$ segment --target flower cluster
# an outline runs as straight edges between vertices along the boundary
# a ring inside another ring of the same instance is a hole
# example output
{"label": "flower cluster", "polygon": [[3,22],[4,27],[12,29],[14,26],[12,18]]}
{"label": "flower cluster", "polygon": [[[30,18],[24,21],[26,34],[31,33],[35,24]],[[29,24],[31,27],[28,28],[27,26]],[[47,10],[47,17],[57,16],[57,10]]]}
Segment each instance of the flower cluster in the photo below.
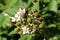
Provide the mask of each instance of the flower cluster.
{"label": "flower cluster", "polygon": [[[17,13],[16,13],[14,17],[12,17],[10,16],[6,13],[3,15],[8,16],[9,16],[9,19],[10,17],[12,24],[14,22],[20,22],[22,18],[22,20],[24,20],[21,15],[26,13],[26,10],[21,8],[20,7]],[[33,30],[30,32],[30,28],[27,26],[25,25],[20,28],[19,26],[20,30],[21,28],[23,32],[22,34],[31,34],[35,32],[35,29],[31,29]],[[31,24],[30,24],[31,26],[33,25]],[[28,13],[28,15],[29,15],[29,14]],[[23,23],[21,23],[21,24],[22,24]],[[20,23],[19,23],[19,24],[20,24]]]}
{"label": "flower cluster", "polygon": [[[36,11],[28,11],[28,13],[26,13],[26,9],[19,8],[17,14],[16,12],[15,16],[12,17],[7,14],[8,13],[3,14],[6,16],[9,16],[11,20],[11,21],[16,27],[15,31],[17,29],[21,30],[17,33],[21,33],[22,30],[22,34],[31,34],[36,32],[37,27],[42,28],[44,27],[42,23],[43,17],[37,14],[39,13]],[[15,24],[13,23],[16,22]]]}

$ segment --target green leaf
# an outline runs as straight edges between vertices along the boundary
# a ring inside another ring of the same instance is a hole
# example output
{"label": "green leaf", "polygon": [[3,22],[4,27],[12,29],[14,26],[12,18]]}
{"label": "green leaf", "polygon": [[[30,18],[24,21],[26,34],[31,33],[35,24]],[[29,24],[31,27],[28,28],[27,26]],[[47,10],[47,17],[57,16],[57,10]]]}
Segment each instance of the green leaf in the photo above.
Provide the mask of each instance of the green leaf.
{"label": "green leaf", "polygon": [[58,30],[60,30],[60,22],[56,24],[58,25]]}
{"label": "green leaf", "polygon": [[4,34],[8,34],[7,30],[2,30],[4,31],[0,31],[0,35]]}
{"label": "green leaf", "polygon": [[49,3],[51,1],[49,0],[42,0],[46,3]]}
{"label": "green leaf", "polygon": [[28,4],[27,2],[29,8],[30,4],[31,6],[32,0],[28,0]]}
{"label": "green leaf", "polygon": [[18,40],[27,40],[28,35],[22,35],[20,39]]}
{"label": "green leaf", "polygon": [[57,0],[57,3],[60,4],[60,0]]}
{"label": "green leaf", "polygon": [[48,26],[49,28],[52,27],[56,27],[56,24],[49,24]]}
{"label": "green leaf", "polygon": [[27,40],[34,40],[34,34],[32,34],[28,36]]}
{"label": "green leaf", "polygon": [[18,7],[24,8],[28,7],[27,3],[21,0],[18,0],[16,4],[14,5]]}
{"label": "green leaf", "polygon": [[51,14],[44,14],[43,16],[44,18],[51,17]]}
{"label": "green leaf", "polygon": [[60,40],[60,35],[58,35],[58,40]]}
{"label": "green leaf", "polygon": [[18,9],[17,11],[18,8],[8,8],[10,9],[5,9],[7,10],[3,11],[3,14],[7,13],[8,15],[13,16],[17,13]]}
{"label": "green leaf", "polygon": [[5,37],[1,37],[0,35],[0,40],[7,40],[7,38]]}
{"label": "green leaf", "polygon": [[57,10],[57,1],[55,0],[51,0],[50,4],[48,6],[48,10],[56,12]]}
{"label": "green leaf", "polygon": [[8,35],[12,36],[14,34],[18,34],[18,32],[13,30],[14,31],[11,31]]}
{"label": "green leaf", "polygon": [[39,11],[39,2],[38,2],[34,4],[31,9],[32,11],[35,10]]}
{"label": "green leaf", "polygon": [[7,28],[7,24],[9,23],[9,18],[4,16],[3,14],[0,14],[0,28],[3,27],[3,28]]}
{"label": "green leaf", "polygon": [[53,37],[49,38],[49,40],[58,40],[58,36],[56,35]]}
{"label": "green leaf", "polygon": [[10,1],[11,0],[4,0],[5,4],[7,5]]}
{"label": "green leaf", "polygon": [[34,35],[35,34],[27,35],[29,34],[25,35],[22,35],[20,39],[18,40],[33,40],[34,38],[33,39]]}
{"label": "green leaf", "polygon": [[7,7],[11,7],[15,5],[15,3],[19,0],[5,0],[6,6]]}

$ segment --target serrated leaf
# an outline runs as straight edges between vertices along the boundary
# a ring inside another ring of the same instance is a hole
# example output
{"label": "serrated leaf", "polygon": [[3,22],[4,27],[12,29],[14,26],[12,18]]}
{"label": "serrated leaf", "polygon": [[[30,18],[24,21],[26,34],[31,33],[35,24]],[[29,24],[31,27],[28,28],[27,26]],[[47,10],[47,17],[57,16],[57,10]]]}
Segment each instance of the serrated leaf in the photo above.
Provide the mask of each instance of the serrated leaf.
{"label": "serrated leaf", "polygon": [[48,6],[48,10],[56,12],[57,10],[57,1],[55,0],[51,0],[50,4]]}
{"label": "serrated leaf", "polygon": [[22,0],[18,0],[15,6],[22,8],[26,8],[28,6],[27,3]]}
{"label": "serrated leaf", "polygon": [[4,0],[5,4],[7,5],[10,1],[11,0]]}
{"label": "serrated leaf", "polygon": [[31,6],[32,0],[28,0],[28,4],[27,2],[29,8],[30,4]]}
{"label": "serrated leaf", "polygon": [[34,4],[31,9],[32,11],[35,10],[39,11],[39,2],[38,2]]}
{"label": "serrated leaf", "polygon": [[7,24],[9,23],[9,18],[4,16],[3,14],[0,14],[0,27],[5,28],[7,28]]}
{"label": "serrated leaf", "polygon": [[19,0],[5,0],[6,6],[7,7],[11,7],[15,5],[15,3]]}
{"label": "serrated leaf", "polygon": [[17,13],[17,9],[19,8],[8,8],[10,9],[5,9],[7,10],[3,11],[2,15],[3,14],[7,13],[9,16],[13,16]]}

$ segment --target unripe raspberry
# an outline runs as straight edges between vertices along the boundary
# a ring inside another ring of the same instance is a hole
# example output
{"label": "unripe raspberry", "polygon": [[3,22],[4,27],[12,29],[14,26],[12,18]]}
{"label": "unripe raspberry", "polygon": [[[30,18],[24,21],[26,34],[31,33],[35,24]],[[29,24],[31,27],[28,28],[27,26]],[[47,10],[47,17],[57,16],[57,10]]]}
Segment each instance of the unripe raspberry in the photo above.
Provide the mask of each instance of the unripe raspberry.
{"label": "unripe raspberry", "polygon": [[39,27],[40,28],[44,28],[44,24],[40,24]]}
{"label": "unripe raspberry", "polygon": [[27,22],[30,23],[31,22],[31,18],[27,18]]}

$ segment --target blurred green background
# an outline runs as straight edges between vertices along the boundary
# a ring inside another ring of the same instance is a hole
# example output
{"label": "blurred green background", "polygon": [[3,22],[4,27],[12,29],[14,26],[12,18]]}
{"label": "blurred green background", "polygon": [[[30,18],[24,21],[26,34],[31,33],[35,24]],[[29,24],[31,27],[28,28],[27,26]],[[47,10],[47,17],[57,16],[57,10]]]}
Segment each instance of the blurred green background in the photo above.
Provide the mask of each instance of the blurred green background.
{"label": "blurred green background", "polygon": [[[60,0],[0,0],[0,40],[44,40],[44,39],[44,34],[46,39],[45,40],[60,40]],[[43,29],[43,34],[42,32],[43,35],[37,36],[38,35],[34,36],[33,34],[29,35],[24,35],[21,37],[19,36],[21,35],[17,34],[18,33],[13,31],[15,27],[16,26],[11,27],[7,26],[10,24],[8,24],[9,22],[9,18],[4,16],[5,13],[7,13],[11,16],[14,16],[16,13],[18,9],[19,8],[25,8],[31,10],[31,11],[36,10],[37,10],[39,14],[43,15],[44,19],[45,27],[45,29]],[[34,3],[36,4],[33,4]]]}

